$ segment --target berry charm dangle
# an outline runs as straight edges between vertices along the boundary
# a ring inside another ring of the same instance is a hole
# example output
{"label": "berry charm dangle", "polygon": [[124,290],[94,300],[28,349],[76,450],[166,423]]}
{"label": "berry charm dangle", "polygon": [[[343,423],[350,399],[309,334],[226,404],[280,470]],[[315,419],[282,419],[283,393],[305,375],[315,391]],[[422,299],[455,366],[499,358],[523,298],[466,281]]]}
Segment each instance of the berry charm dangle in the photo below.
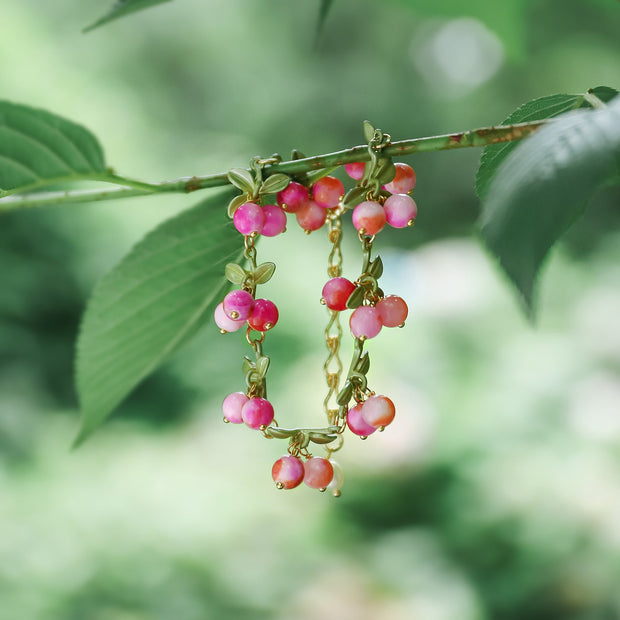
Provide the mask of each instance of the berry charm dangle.
{"label": "berry charm dangle", "polygon": [[[402,327],[408,313],[406,302],[397,295],[385,295],[378,282],[384,270],[381,257],[371,257],[375,237],[387,225],[397,229],[413,226],[418,207],[409,195],[416,183],[415,171],[406,164],[394,163],[382,153],[391,137],[365,122],[364,129],[368,143],[368,161],[345,164],[345,172],[358,183],[347,192],[340,180],[321,171],[289,177],[277,172],[264,178],[265,169],[281,161],[277,155],[267,159],[253,158],[250,169],[232,169],[228,180],[243,192],[231,201],[227,210],[244,242],[244,265],[230,263],[226,267],[226,277],[235,286],[215,309],[215,321],[222,334],[245,329],[245,339],[254,352],[253,358],[244,356],[245,391],[233,392],[224,399],[222,406],[224,421],[258,430],[267,438],[288,440],[288,452],[272,465],[272,479],[278,489],[292,489],[302,484],[339,497],[344,480],[343,470],[331,455],[342,448],[346,429],[363,440],[378,430],[383,431],[395,418],[395,406],[391,399],[370,389],[367,377],[370,366],[369,353],[363,350],[366,341],[377,336],[384,327]],[[327,308],[328,320],[324,333],[327,352],[324,370],[327,391],[322,404],[327,426],[316,428],[283,428],[276,423],[274,407],[267,397],[267,373],[271,360],[263,351],[266,334],[278,324],[279,313],[274,301],[257,297],[257,288],[271,279],[276,268],[272,262],[257,263],[256,242],[258,236],[273,237],[286,231],[287,214],[292,214],[307,235],[326,225],[330,249],[327,268],[328,279],[322,289],[321,302]],[[349,209],[362,249],[361,273],[354,281],[342,276],[342,215]],[[353,338],[353,355],[344,381],[340,351],[343,333],[339,315],[350,309],[349,328]],[[323,445],[325,456],[313,455],[309,450],[310,444]],[[266,197],[274,195],[276,203],[268,203]],[[297,151],[293,158],[304,158]]]}

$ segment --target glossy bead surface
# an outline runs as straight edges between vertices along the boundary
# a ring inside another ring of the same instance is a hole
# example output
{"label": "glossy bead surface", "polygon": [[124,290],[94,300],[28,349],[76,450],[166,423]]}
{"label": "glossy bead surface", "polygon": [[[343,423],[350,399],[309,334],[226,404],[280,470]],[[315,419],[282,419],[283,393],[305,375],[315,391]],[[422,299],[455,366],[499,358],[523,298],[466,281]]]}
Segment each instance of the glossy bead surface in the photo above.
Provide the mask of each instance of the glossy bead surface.
{"label": "glossy bead surface", "polygon": [[274,327],[278,321],[279,315],[278,309],[272,301],[265,299],[256,299],[252,313],[248,319],[248,324],[253,330],[264,332]]}
{"label": "glossy bead surface", "polygon": [[228,395],[224,400],[222,406],[223,413],[226,420],[232,423],[237,424],[243,423],[242,414],[242,407],[250,400],[244,392],[235,392]]}
{"label": "glossy bead surface", "polygon": [[312,231],[320,229],[326,221],[327,214],[325,209],[321,207],[314,201],[308,201],[296,214],[296,219],[301,228],[307,231]]}
{"label": "glossy bead surface", "polygon": [[250,399],[242,408],[242,418],[246,425],[254,429],[258,429],[262,426],[268,426],[274,420],[274,411],[273,407],[269,401],[263,398],[256,397]]}
{"label": "glossy bead surface", "polygon": [[381,330],[382,326],[378,310],[374,307],[370,306],[360,306],[354,310],[350,318],[350,328],[352,333],[355,338],[365,337],[366,338],[372,338],[378,335]]}
{"label": "glossy bead surface", "polygon": [[386,327],[396,327],[402,325],[406,320],[408,313],[408,308],[406,302],[399,296],[392,295],[386,297],[377,304],[376,307],[379,312],[381,322]]}
{"label": "glossy bead surface", "polygon": [[344,165],[345,171],[349,177],[355,180],[359,180],[363,178],[365,167],[365,162],[356,162],[354,163]]}
{"label": "glossy bead surface", "polygon": [[403,194],[394,194],[385,201],[384,206],[387,224],[395,228],[404,228],[411,225],[417,215],[417,206],[415,202],[409,195]]}
{"label": "glossy bead surface", "polygon": [[283,208],[286,212],[295,213],[301,209],[309,200],[308,189],[303,185],[292,180],[287,187],[277,194],[277,204]]}
{"label": "glossy bead surface", "polygon": [[326,176],[317,180],[313,186],[312,189],[314,201],[320,206],[324,208],[335,208],[339,203],[345,193],[344,187],[341,181],[335,177],[331,176]]}
{"label": "glossy bead surface", "polygon": [[290,455],[286,455],[277,460],[272,467],[272,477],[278,488],[285,489],[291,489],[297,487],[303,480],[305,475],[305,471],[303,463],[298,457]]}
{"label": "glossy bead surface", "polygon": [[327,459],[320,457],[313,457],[304,462],[304,468],[305,472],[303,481],[309,487],[317,489],[326,489],[333,477],[333,469],[332,465]]}
{"label": "glossy bead surface", "polygon": [[286,225],[286,214],[282,207],[275,205],[266,205],[262,207],[265,217],[265,223],[260,234],[267,237],[274,237],[284,232]]}
{"label": "glossy bead surface", "polygon": [[378,430],[373,426],[369,425],[362,417],[362,403],[358,403],[348,411],[346,418],[349,429],[355,434],[362,437],[366,437]]}
{"label": "glossy bead surface", "polygon": [[407,194],[414,189],[416,182],[416,175],[413,169],[408,165],[403,163],[397,162],[395,166],[396,171],[394,179],[388,184],[384,185],[384,189],[393,194]]}
{"label": "glossy bead surface", "polygon": [[215,323],[222,331],[229,332],[235,332],[243,327],[245,324],[245,320],[236,321],[228,316],[227,317],[224,311],[224,304],[220,302],[215,308],[213,315],[215,318]]}
{"label": "glossy bead surface", "polygon": [[344,472],[342,468],[336,460],[330,459],[331,464],[333,469],[333,476],[331,481],[327,487],[327,491],[331,492],[335,497],[339,497],[341,493],[342,486],[344,485]]}
{"label": "glossy bead surface", "polygon": [[368,235],[374,235],[381,231],[386,222],[386,215],[382,206],[378,203],[374,201],[364,201],[356,206],[353,211],[352,219],[355,229]]}
{"label": "glossy bead surface", "polygon": [[331,310],[341,311],[346,309],[347,301],[356,287],[351,281],[343,277],[336,277],[329,280],[324,286],[322,292],[322,297],[327,307]]}
{"label": "glossy bead surface", "polygon": [[377,428],[389,425],[395,417],[395,408],[393,402],[387,397],[380,395],[375,395],[369,397],[364,403],[361,410],[362,416],[366,423]]}
{"label": "glossy bead surface", "polygon": [[251,314],[254,307],[254,299],[250,293],[242,289],[238,289],[232,291],[226,295],[223,301],[223,309],[226,316],[236,321],[245,321]]}
{"label": "glossy bead surface", "polygon": [[265,215],[262,208],[258,205],[251,202],[242,204],[238,207],[233,216],[233,222],[236,229],[243,235],[249,235],[254,232],[261,233],[265,223]]}

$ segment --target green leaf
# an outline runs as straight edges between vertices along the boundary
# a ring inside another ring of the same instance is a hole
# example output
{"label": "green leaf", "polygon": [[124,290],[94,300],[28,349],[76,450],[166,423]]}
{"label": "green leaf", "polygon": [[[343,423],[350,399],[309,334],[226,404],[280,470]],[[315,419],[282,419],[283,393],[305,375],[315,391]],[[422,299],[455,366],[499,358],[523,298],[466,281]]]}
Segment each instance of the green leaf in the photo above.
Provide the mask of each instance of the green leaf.
{"label": "green leaf", "polygon": [[277,173],[268,177],[262,184],[259,190],[259,194],[272,194],[277,193],[281,191],[287,187],[290,182],[290,178],[286,175],[281,173]]}
{"label": "green leaf", "polygon": [[256,368],[260,376],[261,380],[266,376],[269,366],[270,362],[270,358],[266,356],[259,356],[256,361]]}
{"label": "green leaf", "polygon": [[364,119],[363,124],[363,130],[366,142],[369,142],[374,138],[375,130],[374,126],[368,121]]}
{"label": "green leaf", "polygon": [[108,13],[92,24],[84,29],[83,32],[88,32],[98,27],[116,19],[130,14],[139,11],[167,2],[172,0],[117,0]]}
{"label": "green leaf", "polygon": [[228,281],[232,282],[231,283],[239,286],[243,284],[248,274],[241,266],[235,263],[230,263],[226,265],[225,271],[225,275]]}
{"label": "green leaf", "polygon": [[370,368],[370,360],[369,356],[366,351],[360,358],[357,363],[355,369],[358,373],[362,375],[366,375]]}
{"label": "green leaf", "polygon": [[[533,100],[522,105],[500,124],[505,125],[553,118],[570,111],[581,108],[591,108],[584,94],[573,95],[563,94],[557,94]],[[510,153],[518,146],[519,142],[505,142],[484,147],[476,177],[476,191],[481,200],[485,198],[490,184],[498,168]],[[610,87],[597,87],[589,91],[604,102],[608,102],[619,93]]]}
{"label": "green leaf", "polygon": [[390,158],[380,158],[375,175],[381,186],[391,182],[394,179],[396,171],[394,164]]}
{"label": "green leaf", "polygon": [[371,263],[369,271],[374,278],[378,279],[382,276],[383,272],[383,264],[381,259],[378,255],[375,260]]}
{"label": "green leaf", "polygon": [[259,265],[253,273],[253,277],[255,284],[264,284],[268,282],[274,274],[276,267],[274,263],[270,262],[266,262]]}
{"label": "green leaf", "polygon": [[354,309],[362,305],[364,300],[365,290],[363,286],[357,286],[355,290],[352,293],[347,301],[347,308]]}
{"label": "green leaf", "polygon": [[345,208],[352,208],[358,204],[365,200],[366,193],[368,192],[367,188],[363,187],[357,187],[357,186],[350,189],[345,195],[343,202]]}
{"label": "green leaf", "polygon": [[337,403],[342,406],[346,405],[350,400],[353,394],[354,387],[348,380],[344,387],[340,391],[337,396]]}
{"label": "green leaf", "polygon": [[250,172],[241,168],[234,168],[228,171],[227,176],[231,184],[232,184],[243,192],[249,195],[254,194],[255,188],[255,182]]}
{"label": "green leaf", "polygon": [[48,185],[86,179],[106,180],[109,175],[106,170],[103,153],[97,139],[85,128],[68,120],[45,111],[0,100],[0,196],[29,191]]}
{"label": "green leaf", "polygon": [[185,342],[211,317],[227,286],[224,271],[226,263],[241,261],[243,253],[238,236],[224,209],[231,192],[224,192],[213,196],[161,224],[140,241],[119,264],[100,281],[87,305],[77,343],[76,379],[82,417],[81,426],[76,445],[88,437],[132,390]]}
{"label": "green leaf", "polygon": [[587,200],[599,186],[617,179],[620,166],[620,96],[602,109],[577,111],[566,115],[538,131],[510,154],[501,165],[489,188],[480,220],[482,238],[520,292],[530,318],[534,313],[535,283],[538,271],[552,245],[581,213]]}
{"label": "green leaf", "polygon": [[232,218],[237,209],[243,204],[248,201],[248,197],[246,193],[238,195],[231,199],[228,206],[227,211],[228,217]]}

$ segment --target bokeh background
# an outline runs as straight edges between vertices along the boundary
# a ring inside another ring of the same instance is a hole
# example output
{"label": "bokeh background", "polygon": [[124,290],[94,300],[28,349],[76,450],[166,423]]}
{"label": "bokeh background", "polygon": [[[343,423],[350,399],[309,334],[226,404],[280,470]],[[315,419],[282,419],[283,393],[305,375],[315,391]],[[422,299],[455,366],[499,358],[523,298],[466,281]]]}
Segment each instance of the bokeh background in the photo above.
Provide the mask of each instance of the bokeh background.
{"label": "bokeh background", "polygon": [[[225,394],[242,388],[242,337],[221,337],[212,324],[168,364],[137,389],[108,424],[75,453],[68,450],[78,424],[72,357],[81,314],[93,285],[153,225],[201,199],[197,195],[45,208],[0,217],[0,620],[408,619],[435,620],[529,619],[611,620],[620,618],[620,198],[616,190],[603,189],[556,250],[545,269],[536,328],[525,322],[511,289],[476,239],[475,222],[480,206],[473,191],[478,149],[407,157],[419,176],[415,195],[420,211],[415,230],[382,232],[377,246],[385,264],[384,289],[407,299],[411,315],[404,330],[387,330],[371,343],[371,385],[397,402],[397,419],[387,431],[364,442],[350,437],[338,457],[347,477],[339,500],[304,488],[284,493],[274,489],[269,470],[286,445],[221,423],[220,402]],[[398,140],[495,124],[528,99],[558,92],[581,92],[596,85],[620,86],[620,5],[614,0],[442,0],[336,0],[317,49],[313,37],[319,2],[274,0],[177,0],[84,35],[79,31],[107,10],[112,0],[63,0],[59,2],[3,2],[0,44],[1,97],[50,110],[84,124],[100,138],[110,164],[123,174],[153,181],[244,166],[254,154],[323,153],[362,143],[361,120],[368,119]],[[278,263],[278,273],[265,291],[280,306],[282,322],[269,338],[270,389],[281,425],[321,416],[324,308],[318,303],[328,248],[324,234],[303,235],[292,225],[286,235],[260,244],[260,258]],[[345,241],[345,275],[356,277],[360,259],[354,234]]]}

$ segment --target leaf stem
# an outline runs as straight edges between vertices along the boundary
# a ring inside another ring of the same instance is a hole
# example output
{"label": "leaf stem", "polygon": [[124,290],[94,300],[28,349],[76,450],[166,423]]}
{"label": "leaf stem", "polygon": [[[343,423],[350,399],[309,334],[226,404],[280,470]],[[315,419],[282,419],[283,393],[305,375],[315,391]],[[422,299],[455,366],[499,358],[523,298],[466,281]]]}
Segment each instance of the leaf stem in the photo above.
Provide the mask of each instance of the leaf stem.
{"label": "leaf stem", "polygon": [[[227,172],[215,174],[180,178],[155,184],[150,184],[116,175],[96,175],[83,179],[87,180],[113,182],[126,187],[104,190],[79,190],[24,194],[5,197],[0,199],[0,213],[26,208],[69,203],[81,203],[110,200],[168,192],[186,193],[230,184]],[[384,156],[395,157],[415,153],[449,150],[468,147],[482,147],[490,144],[522,140],[542,126],[551,121],[547,119],[511,125],[487,127],[449,134],[404,140],[391,143],[382,149]],[[331,153],[272,164],[264,167],[265,177],[275,173],[295,174],[312,172],[356,162],[370,161],[370,155],[366,144]]]}

